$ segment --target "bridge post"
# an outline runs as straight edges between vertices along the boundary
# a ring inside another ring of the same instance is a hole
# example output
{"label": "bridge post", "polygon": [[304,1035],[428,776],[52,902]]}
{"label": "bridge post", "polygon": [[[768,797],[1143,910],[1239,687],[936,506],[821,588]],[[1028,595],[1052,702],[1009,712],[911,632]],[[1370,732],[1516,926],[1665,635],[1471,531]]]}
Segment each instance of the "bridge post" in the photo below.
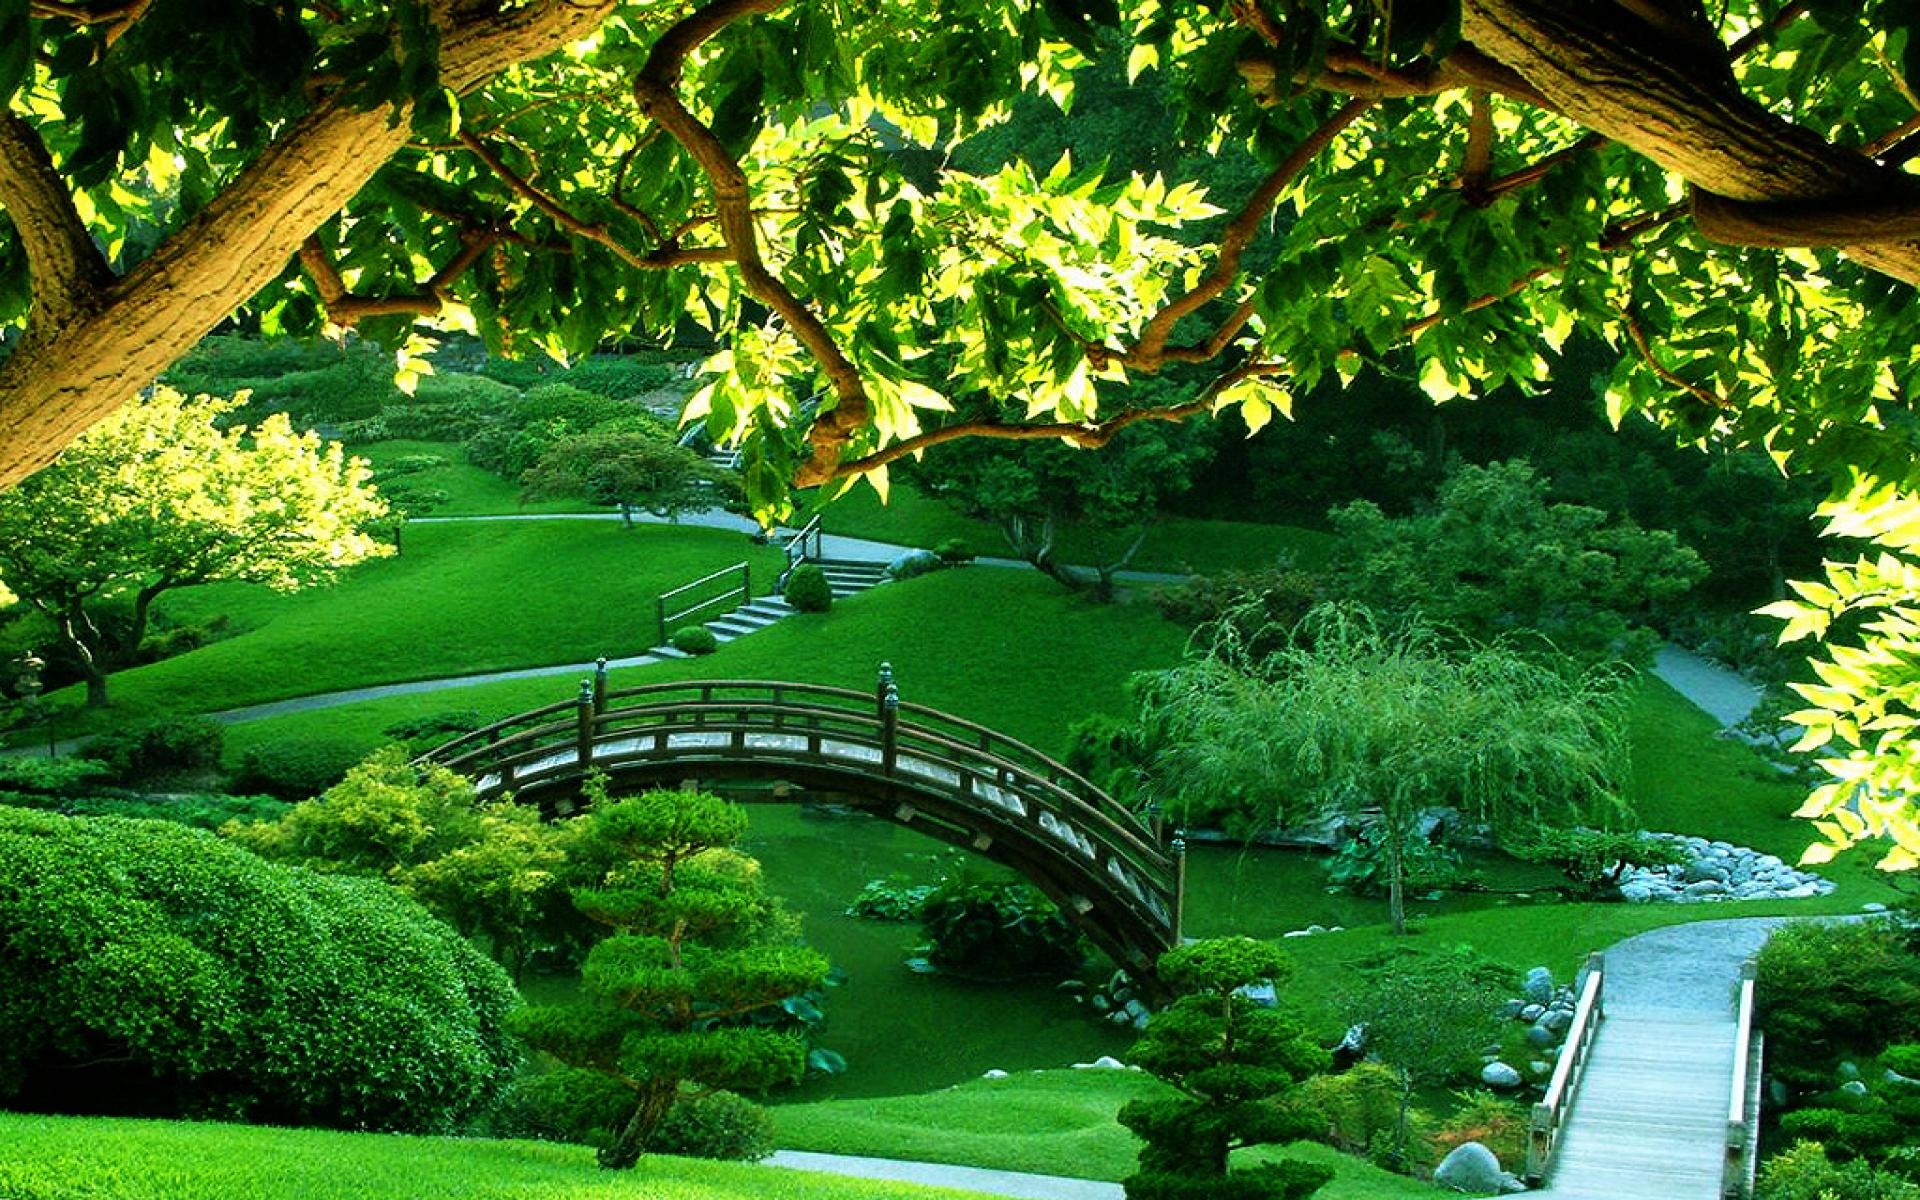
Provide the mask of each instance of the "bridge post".
{"label": "bridge post", "polygon": [[593,679],[593,709],[596,714],[604,713],[608,688],[608,659],[603,656],[597,659]]}
{"label": "bridge post", "polygon": [[879,665],[875,695],[876,714],[884,719],[888,691],[894,687],[894,676],[890,662],[884,661]]}
{"label": "bridge post", "polygon": [[1174,858],[1174,873],[1172,899],[1169,916],[1170,936],[1170,947],[1178,947],[1182,940],[1182,920],[1187,875],[1186,841],[1184,828],[1176,827],[1169,843],[1169,848]]}
{"label": "bridge post", "polygon": [[588,767],[592,762],[596,711],[595,706],[594,681],[589,678],[582,678],[576,704],[578,725],[577,740],[577,761],[581,767]]}
{"label": "bridge post", "polygon": [[895,773],[897,757],[897,736],[899,695],[896,687],[890,683],[886,687],[882,705],[882,732],[883,736],[882,759],[883,774],[890,777]]}

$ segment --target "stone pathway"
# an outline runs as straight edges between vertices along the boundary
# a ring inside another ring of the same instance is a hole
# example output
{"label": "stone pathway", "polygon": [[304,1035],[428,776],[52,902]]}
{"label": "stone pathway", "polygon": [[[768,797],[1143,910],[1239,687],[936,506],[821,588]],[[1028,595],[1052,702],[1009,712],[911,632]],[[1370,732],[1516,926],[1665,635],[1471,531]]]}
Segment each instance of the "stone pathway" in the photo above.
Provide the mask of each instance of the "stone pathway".
{"label": "stone pathway", "polygon": [[1605,1014],[1544,1189],[1530,1194],[1546,1200],[1719,1200],[1726,1152],[1725,1138],[1737,1032],[1734,999],[1740,968],[1787,918],[1743,918],[1665,927],[1623,941],[1606,950]]}
{"label": "stone pathway", "polygon": [[763,1161],[768,1165],[843,1176],[929,1185],[1028,1200],[1122,1200],[1123,1188],[1117,1183],[949,1165],[782,1150]]}
{"label": "stone pathway", "polygon": [[1665,645],[1657,652],[1653,673],[1726,727],[1736,725],[1747,717],[1759,700],[1762,688],[1724,666],[1675,645]]}

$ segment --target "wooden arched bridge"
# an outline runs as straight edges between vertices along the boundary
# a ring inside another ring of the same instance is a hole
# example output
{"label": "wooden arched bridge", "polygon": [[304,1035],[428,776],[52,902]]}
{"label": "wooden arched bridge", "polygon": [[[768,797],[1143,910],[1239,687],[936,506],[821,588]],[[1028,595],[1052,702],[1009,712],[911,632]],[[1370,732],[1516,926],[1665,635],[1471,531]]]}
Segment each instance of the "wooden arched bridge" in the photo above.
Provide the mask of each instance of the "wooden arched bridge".
{"label": "wooden arched bridge", "polygon": [[1145,983],[1160,953],[1178,943],[1184,875],[1183,841],[1131,812],[1078,774],[1020,741],[938,710],[902,702],[885,665],[874,693],[797,682],[713,681],[656,684],[609,692],[604,669],[582,684],[579,698],[531,710],[450,741],[422,757],[473,778],[481,798],[510,794],[559,816],[571,813],[581,778],[590,770],[605,772],[620,792],[693,781],[755,779],[838,793],[875,814],[1004,863],[1041,889],[1113,960]]}

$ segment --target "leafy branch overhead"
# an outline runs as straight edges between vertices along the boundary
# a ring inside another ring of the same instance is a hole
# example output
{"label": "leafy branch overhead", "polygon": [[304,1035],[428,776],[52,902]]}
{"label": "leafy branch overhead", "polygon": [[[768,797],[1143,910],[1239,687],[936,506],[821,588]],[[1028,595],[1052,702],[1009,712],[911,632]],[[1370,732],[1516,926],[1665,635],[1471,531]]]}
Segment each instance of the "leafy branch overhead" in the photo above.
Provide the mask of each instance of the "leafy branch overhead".
{"label": "leafy branch overhead", "polygon": [[[1615,417],[1644,412],[1688,440],[1762,445],[1793,469],[1910,490],[1915,483],[1916,283],[1920,283],[1920,42],[1909,2],[1404,0],[1298,5],[1276,0],[958,0],[934,7],[902,0],[533,0],[519,4],[441,0],[221,1],[218,20],[187,0],[0,0],[0,324],[0,485],[16,482],[154,378],[217,323],[245,308],[270,332],[346,327],[398,345],[415,325],[475,332],[495,353],[582,355],[605,339],[705,327],[719,344],[689,414],[746,447],[748,501],[766,518],[789,512],[794,488],[885,481],[890,462],[963,437],[1058,440],[1098,448],[1132,425],[1237,407],[1252,428],[1368,366],[1416,380],[1435,400],[1545,380],[1578,330],[1618,351],[1605,391]],[[960,150],[1038,98],[1066,109],[1093,62],[1122,63],[1154,115],[1134,132],[1137,162],[972,163]],[[1181,386],[1148,401],[1134,388],[1157,375]],[[1210,165],[1237,156],[1254,166],[1238,180]]]}

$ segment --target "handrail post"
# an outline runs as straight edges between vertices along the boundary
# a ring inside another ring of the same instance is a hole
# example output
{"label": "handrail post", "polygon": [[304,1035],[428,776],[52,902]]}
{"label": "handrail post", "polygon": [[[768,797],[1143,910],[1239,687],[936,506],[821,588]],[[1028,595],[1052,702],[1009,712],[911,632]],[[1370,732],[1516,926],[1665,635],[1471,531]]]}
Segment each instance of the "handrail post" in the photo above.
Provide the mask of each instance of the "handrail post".
{"label": "handrail post", "polygon": [[1174,859],[1174,873],[1172,899],[1169,916],[1170,934],[1170,948],[1180,946],[1187,867],[1187,846],[1184,827],[1176,827],[1169,845]]}
{"label": "handrail post", "polygon": [[594,713],[599,714],[605,711],[608,686],[608,659],[603,656],[597,659],[592,683],[593,687],[592,700]]}
{"label": "handrail post", "polygon": [[656,597],[657,635],[656,645],[665,645],[667,640],[666,600],[664,596]]}
{"label": "handrail post", "polygon": [[890,662],[884,661],[879,664],[875,694],[876,714],[884,721],[888,691],[894,687],[894,675]]}
{"label": "handrail post", "polygon": [[882,701],[882,730],[883,738],[882,761],[883,773],[890,778],[895,772],[897,757],[897,738],[899,697],[897,688],[888,682]]}
{"label": "handrail post", "polygon": [[741,587],[742,593],[742,607],[752,602],[750,562],[741,562],[742,583]]}
{"label": "handrail post", "polygon": [[578,725],[577,738],[577,761],[583,769],[591,764],[593,752],[595,717],[593,679],[582,678],[576,704]]}

